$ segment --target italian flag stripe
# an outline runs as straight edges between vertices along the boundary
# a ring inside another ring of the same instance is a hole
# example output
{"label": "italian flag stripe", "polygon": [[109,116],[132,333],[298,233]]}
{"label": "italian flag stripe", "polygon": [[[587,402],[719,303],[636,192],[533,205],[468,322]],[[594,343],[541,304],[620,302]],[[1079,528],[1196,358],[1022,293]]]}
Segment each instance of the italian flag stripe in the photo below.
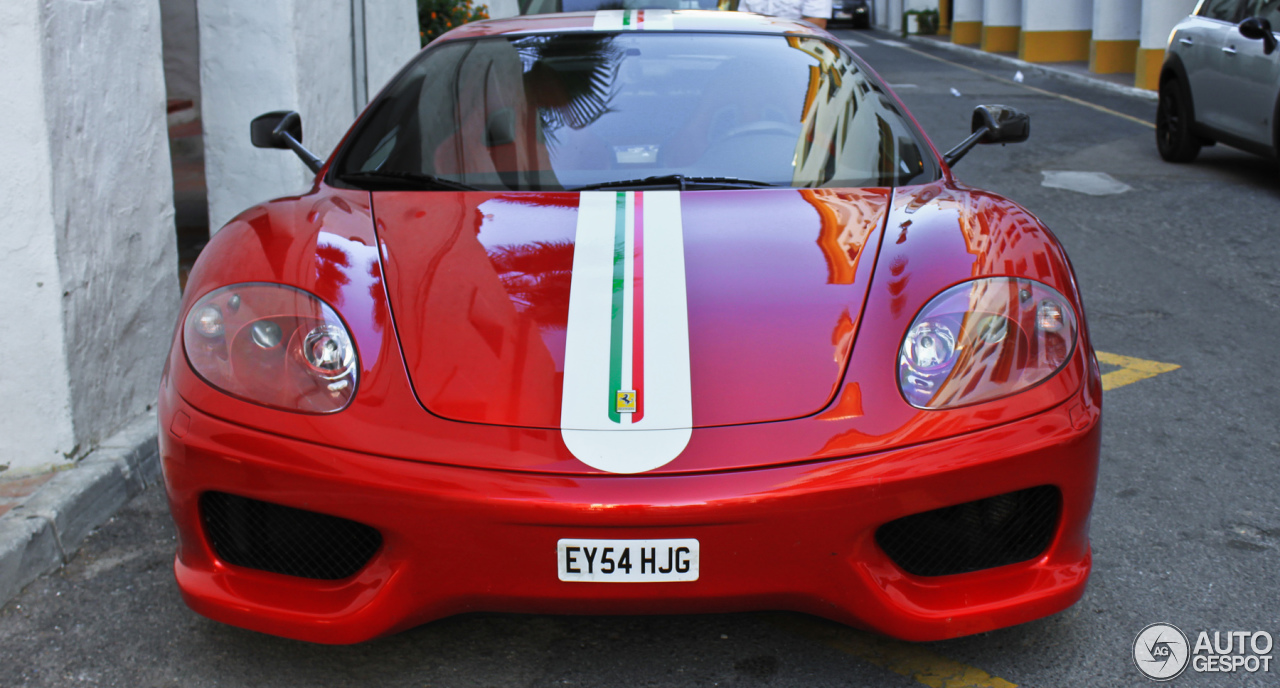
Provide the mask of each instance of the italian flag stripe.
{"label": "italian flag stripe", "polygon": [[626,319],[626,272],[628,256],[626,251],[627,197],[626,192],[618,192],[616,200],[616,215],[614,231],[614,246],[613,269],[609,388],[607,392],[607,407],[610,420],[620,423],[621,419],[616,407],[618,391],[631,388],[624,386],[623,372],[624,358],[624,323]]}
{"label": "italian flag stripe", "polygon": [[633,315],[631,319],[633,325],[631,365],[631,384],[629,388],[636,392],[636,408],[631,417],[631,422],[638,423],[643,419],[645,394],[644,389],[644,293],[643,270],[643,192],[636,192],[635,200],[633,244],[633,275],[630,281],[633,287],[632,307]]}
{"label": "italian flag stripe", "polygon": [[[678,191],[622,192],[597,191],[580,193],[566,338],[561,420],[561,434],[570,451],[587,465],[614,473],[634,473],[662,466],[678,456],[691,437],[692,425],[687,308],[680,195]],[[634,411],[629,413],[620,393],[634,401]]]}
{"label": "italian flag stripe", "polygon": [[593,29],[597,31],[652,30],[672,30],[674,26],[674,16],[670,10],[601,10],[596,12],[593,22]]}

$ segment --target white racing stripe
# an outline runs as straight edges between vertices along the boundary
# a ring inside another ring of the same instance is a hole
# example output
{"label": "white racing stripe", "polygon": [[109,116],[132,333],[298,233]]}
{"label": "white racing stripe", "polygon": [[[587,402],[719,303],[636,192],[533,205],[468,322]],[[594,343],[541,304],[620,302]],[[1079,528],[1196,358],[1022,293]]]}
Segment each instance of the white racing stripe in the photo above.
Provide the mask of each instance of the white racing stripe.
{"label": "white racing stripe", "polygon": [[[636,252],[636,192],[585,192],[580,195],[566,338],[561,427],[562,436],[569,450],[585,464],[611,473],[638,473],[666,465],[681,453],[693,435],[686,291],[680,195],[677,191],[643,191],[641,220],[643,224],[642,249]],[[622,357],[621,378],[616,389],[611,376],[613,346],[615,252],[618,223],[618,198],[625,193],[625,266],[622,294],[623,337],[617,355]],[[638,390],[643,413],[639,420],[628,414],[609,414],[617,388]],[[643,380],[634,379],[631,362],[636,353],[630,344],[636,325],[642,326]],[[643,262],[643,279],[639,281],[639,293],[631,287],[636,273],[635,259],[638,252]],[[643,314],[637,317],[636,300],[643,301]]]}

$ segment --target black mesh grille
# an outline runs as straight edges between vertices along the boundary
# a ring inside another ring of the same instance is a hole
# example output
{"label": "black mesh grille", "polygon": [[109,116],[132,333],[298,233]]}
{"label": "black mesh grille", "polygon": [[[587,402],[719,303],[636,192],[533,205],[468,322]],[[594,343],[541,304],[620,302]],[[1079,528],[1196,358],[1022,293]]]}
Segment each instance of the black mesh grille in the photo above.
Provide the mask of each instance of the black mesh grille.
{"label": "black mesh grille", "polygon": [[381,545],[382,537],[377,530],[351,520],[218,492],[207,492],[200,497],[200,509],[206,532],[213,548],[219,558],[230,564],[282,574],[322,580],[337,580],[353,575],[369,560]]}
{"label": "black mesh grille", "polygon": [[1055,533],[1061,506],[1061,494],[1055,486],[1041,486],[904,517],[881,526],[876,533],[877,543],[896,564],[909,573],[921,576],[936,576],[963,573],[1029,560],[1043,552]]}

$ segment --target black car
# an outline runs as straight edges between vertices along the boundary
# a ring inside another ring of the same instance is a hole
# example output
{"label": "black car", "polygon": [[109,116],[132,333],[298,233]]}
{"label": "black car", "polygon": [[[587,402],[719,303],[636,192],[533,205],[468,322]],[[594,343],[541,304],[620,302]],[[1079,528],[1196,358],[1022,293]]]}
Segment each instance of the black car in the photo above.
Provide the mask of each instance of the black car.
{"label": "black car", "polygon": [[833,0],[831,22],[833,24],[848,22],[856,29],[865,29],[870,28],[871,12],[868,0]]}

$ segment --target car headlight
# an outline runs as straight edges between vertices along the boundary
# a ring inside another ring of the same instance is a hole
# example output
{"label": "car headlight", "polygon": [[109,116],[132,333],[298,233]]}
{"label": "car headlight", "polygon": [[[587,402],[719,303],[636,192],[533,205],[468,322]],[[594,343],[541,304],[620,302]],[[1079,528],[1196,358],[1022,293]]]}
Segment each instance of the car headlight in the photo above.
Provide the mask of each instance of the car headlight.
{"label": "car headlight", "polygon": [[903,397],[913,406],[924,409],[941,409],[987,401],[1017,393],[1050,378],[1066,364],[1075,347],[1078,323],[1070,303],[1061,293],[1042,283],[1025,279],[1001,277],[972,280],[949,288],[932,299],[913,320],[899,349],[898,380]]}
{"label": "car headlight", "polygon": [[209,384],[229,394],[278,409],[312,413],[327,413],[343,409],[354,395],[359,369],[355,346],[349,332],[334,310],[315,296],[290,286],[259,283],[246,283],[220,288],[202,297],[191,308],[184,322],[183,337],[184,351],[193,370]]}

